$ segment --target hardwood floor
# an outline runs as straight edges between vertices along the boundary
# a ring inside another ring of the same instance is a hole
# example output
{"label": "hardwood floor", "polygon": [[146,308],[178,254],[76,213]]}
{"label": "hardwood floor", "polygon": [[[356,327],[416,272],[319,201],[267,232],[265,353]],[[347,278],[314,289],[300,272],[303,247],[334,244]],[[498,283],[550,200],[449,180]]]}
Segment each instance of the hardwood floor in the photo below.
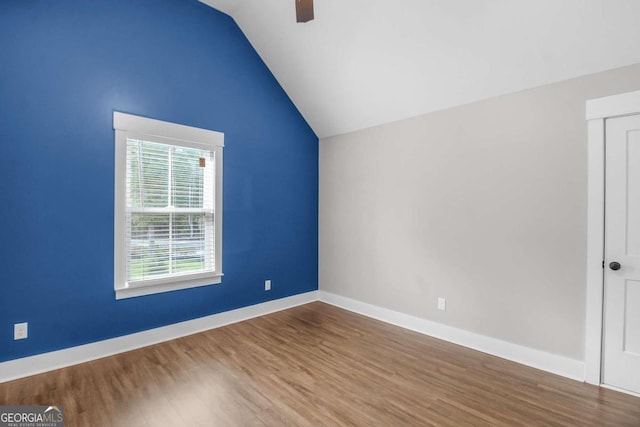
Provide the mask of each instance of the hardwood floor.
{"label": "hardwood floor", "polygon": [[0,385],[0,405],[56,404],[64,406],[66,426],[309,426],[328,425],[389,426],[412,425],[439,426],[640,426],[640,399],[556,376],[383,323],[318,302],[270,315],[130,352]]}

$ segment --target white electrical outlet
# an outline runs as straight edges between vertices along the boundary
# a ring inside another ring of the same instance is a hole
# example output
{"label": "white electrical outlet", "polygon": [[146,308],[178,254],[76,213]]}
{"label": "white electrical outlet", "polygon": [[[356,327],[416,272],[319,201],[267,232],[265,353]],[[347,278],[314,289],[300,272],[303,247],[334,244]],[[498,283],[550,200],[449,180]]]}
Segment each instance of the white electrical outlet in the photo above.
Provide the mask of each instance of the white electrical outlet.
{"label": "white electrical outlet", "polygon": [[446,299],[441,297],[438,297],[437,308],[440,310],[446,310]]}
{"label": "white electrical outlet", "polygon": [[271,280],[265,280],[265,291],[267,291],[271,290]]}
{"label": "white electrical outlet", "polygon": [[22,323],[14,324],[14,340],[18,340],[25,339],[28,337],[28,324],[29,323],[26,322]]}

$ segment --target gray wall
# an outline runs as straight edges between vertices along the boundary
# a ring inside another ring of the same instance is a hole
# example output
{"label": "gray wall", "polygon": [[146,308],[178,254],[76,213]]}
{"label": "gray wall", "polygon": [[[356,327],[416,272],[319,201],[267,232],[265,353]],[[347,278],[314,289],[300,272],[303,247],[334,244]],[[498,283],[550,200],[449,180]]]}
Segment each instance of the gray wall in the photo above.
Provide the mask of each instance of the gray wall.
{"label": "gray wall", "polygon": [[[373,128],[320,140],[320,289],[329,292],[503,340],[576,359],[583,359],[585,311],[587,148],[584,112],[587,99],[640,89],[640,64],[471,104]],[[435,309],[438,295],[447,298],[447,311]]]}

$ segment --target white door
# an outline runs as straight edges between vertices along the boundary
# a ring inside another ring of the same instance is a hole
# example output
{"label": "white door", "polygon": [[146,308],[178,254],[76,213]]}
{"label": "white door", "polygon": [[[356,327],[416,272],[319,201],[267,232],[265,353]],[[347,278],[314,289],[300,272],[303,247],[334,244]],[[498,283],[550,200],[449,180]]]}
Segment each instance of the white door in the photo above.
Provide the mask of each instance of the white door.
{"label": "white door", "polygon": [[606,177],[604,307],[603,365],[602,383],[640,393],[640,115],[624,117],[606,120]]}

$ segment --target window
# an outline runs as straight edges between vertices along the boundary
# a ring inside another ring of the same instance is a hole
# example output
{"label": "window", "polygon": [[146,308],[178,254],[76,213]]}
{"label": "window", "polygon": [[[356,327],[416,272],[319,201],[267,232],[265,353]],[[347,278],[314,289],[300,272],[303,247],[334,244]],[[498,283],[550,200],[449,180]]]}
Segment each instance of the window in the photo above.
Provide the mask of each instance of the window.
{"label": "window", "polygon": [[222,275],[222,214],[222,150],[224,137],[222,133],[114,112],[115,148],[115,181],[114,270],[116,299],[118,299],[220,283]]}

